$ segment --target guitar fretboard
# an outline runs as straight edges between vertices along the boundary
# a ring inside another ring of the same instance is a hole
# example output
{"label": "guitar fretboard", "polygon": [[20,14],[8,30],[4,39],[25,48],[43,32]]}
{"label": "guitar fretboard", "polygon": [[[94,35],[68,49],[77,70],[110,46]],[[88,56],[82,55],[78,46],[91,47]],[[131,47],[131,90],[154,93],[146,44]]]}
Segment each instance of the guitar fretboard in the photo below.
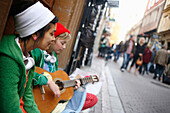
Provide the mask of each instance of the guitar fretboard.
{"label": "guitar fretboard", "polygon": [[93,82],[93,80],[92,76],[84,78],[83,78],[79,81],[81,81],[81,85],[82,83],[83,85],[87,83]]}
{"label": "guitar fretboard", "polygon": [[[75,80],[66,80],[68,81],[63,81],[64,87],[65,88],[73,86],[77,85],[76,84]],[[83,83],[83,85],[87,83],[93,82],[93,78],[90,76],[91,77],[81,78],[79,79],[82,85]]]}

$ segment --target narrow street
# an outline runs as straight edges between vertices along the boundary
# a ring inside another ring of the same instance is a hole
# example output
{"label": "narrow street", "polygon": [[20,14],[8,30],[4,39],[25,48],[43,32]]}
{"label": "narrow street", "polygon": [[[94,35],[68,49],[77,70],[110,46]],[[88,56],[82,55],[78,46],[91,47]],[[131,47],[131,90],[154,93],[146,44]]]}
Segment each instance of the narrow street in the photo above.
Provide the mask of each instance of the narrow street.
{"label": "narrow street", "polygon": [[127,113],[169,113],[170,111],[170,86],[163,84],[156,80],[153,80],[152,77],[154,75],[150,74],[149,75],[145,74],[144,76],[138,74],[136,77],[134,74],[134,70],[132,70],[130,74],[128,71],[122,72],[121,73],[120,68],[122,61],[122,59],[120,59],[119,62],[116,63],[112,61],[108,61],[107,65],[108,65],[110,71],[116,86],[121,101],[123,105],[124,111]]}
{"label": "narrow street", "polygon": [[92,66],[90,67],[84,67],[83,69],[84,71],[95,72],[99,74],[100,76],[100,81],[102,82],[102,86],[100,92],[97,96],[98,96],[98,103],[92,108],[86,112],[82,112],[85,113],[169,113],[170,111],[170,86],[162,83],[156,80],[152,79],[153,74],[146,75],[146,74],[143,76],[138,74],[136,77],[134,74],[134,70],[133,68],[130,74],[126,69],[124,72],[120,72],[120,67],[122,62],[122,58],[121,57],[117,63],[116,63],[111,60],[106,61],[102,59],[95,57],[93,59]]}

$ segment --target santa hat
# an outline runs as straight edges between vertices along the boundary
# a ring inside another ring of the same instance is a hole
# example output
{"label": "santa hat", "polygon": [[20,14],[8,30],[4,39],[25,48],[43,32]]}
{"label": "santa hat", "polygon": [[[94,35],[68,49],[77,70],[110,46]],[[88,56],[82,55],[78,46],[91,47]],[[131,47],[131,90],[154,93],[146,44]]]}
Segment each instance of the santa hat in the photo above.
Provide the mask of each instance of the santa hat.
{"label": "santa hat", "polygon": [[57,25],[56,31],[54,32],[54,36],[57,37],[57,36],[66,32],[68,32],[70,35],[70,31],[64,27],[61,23],[57,23],[56,25]]}

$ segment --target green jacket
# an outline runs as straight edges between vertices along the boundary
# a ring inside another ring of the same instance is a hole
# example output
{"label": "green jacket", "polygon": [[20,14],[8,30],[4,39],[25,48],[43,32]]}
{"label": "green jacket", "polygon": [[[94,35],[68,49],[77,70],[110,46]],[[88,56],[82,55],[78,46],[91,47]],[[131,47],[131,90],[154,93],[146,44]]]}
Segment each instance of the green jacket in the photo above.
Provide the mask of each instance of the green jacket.
{"label": "green jacket", "polygon": [[33,79],[35,67],[31,68],[29,72],[28,77],[29,78],[25,89],[26,77],[26,71],[25,66],[23,61],[23,57],[21,49],[19,48],[15,40],[16,36],[14,35],[6,35],[8,36],[3,36],[0,43],[0,102],[1,100],[0,111],[2,113],[11,113],[13,112],[18,113],[22,113],[22,111],[20,108],[20,100],[22,96],[23,98],[24,104],[24,108],[27,112],[28,113],[39,113],[39,111],[35,102],[32,90],[32,77]]}
{"label": "green jacket", "polygon": [[[31,51],[34,57],[35,65],[35,66],[43,68],[44,66],[45,59],[44,58],[43,50],[42,50],[38,48],[35,49]],[[35,72],[35,75],[33,79],[34,79],[34,85],[46,85],[48,81],[48,80],[44,75],[40,74],[39,74]],[[51,73],[52,73],[58,70],[58,60],[53,64],[51,65],[53,65],[52,68]],[[53,52],[53,53],[57,60],[57,56],[55,52]]]}

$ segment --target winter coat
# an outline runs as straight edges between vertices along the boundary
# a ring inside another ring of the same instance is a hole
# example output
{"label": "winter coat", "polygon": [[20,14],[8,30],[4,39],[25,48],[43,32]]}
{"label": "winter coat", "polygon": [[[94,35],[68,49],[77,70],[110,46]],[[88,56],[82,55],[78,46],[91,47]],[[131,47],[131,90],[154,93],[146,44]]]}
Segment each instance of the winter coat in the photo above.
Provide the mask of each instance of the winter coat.
{"label": "winter coat", "polygon": [[[44,66],[45,59],[44,58],[43,50],[42,50],[38,48],[35,49],[31,51],[34,57],[35,65],[35,66],[43,68]],[[39,74],[35,72],[35,75],[33,79],[34,79],[34,85],[46,85],[48,81],[48,79],[46,78],[47,77],[41,74]],[[53,69],[51,70],[51,74],[52,73],[58,70],[58,61],[57,56],[55,52],[53,52],[53,53],[56,58],[56,61],[53,65],[52,63],[53,67],[52,65]]]}
{"label": "winter coat", "polygon": [[155,64],[158,64],[163,66],[168,63],[168,53],[165,49],[161,49],[157,51],[154,61]]}
{"label": "winter coat", "polygon": [[115,50],[115,51],[119,50],[119,53],[123,52],[124,47],[123,49],[124,44],[123,46],[123,44],[119,44],[119,46],[118,44]]}
{"label": "winter coat", "polygon": [[151,58],[152,54],[151,50],[148,48],[146,48],[144,52],[143,59],[144,64],[145,63],[149,63]]}
{"label": "winter coat", "polygon": [[[38,113],[40,112],[37,107],[36,103],[35,103],[33,94],[32,89],[32,79],[34,75],[35,66],[34,68],[34,66],[29,70],[28,75],[28,79],[27,84],[26,81],[27,77],[26,72],[26,70],[21,49],[20,48],[17,44],[15,40],[16,36],[14,35],[6,35],[8,36],[3,36],[0,43],[0,64],[1,62],[0,69],[0,102],[1,100],[0,111],[2,113],[11,113],[13,112],[18,113],[22,113],[22,111],[20,107],[20,100],[22,96],[23,98],[24,106],[23,106],[27,113]],[[26,84],[26,88],[25,85],[25,83]]]}
{"label": "winter coat", "polygon": [[[129,40],[125,42],[123,52],[127,52],[126,51],[129,46],[129,44],[130,40]],[[130,52],[134,54],[135,50],[135,41],[133,41],[133,43],[132,52]]]}
{"label": "winter coat", "polygon": [[139,53],[144,54],[145,49],[146,45],[147,44],[143,44],[142,46],[138,43],[136,47],[136,48],[135,52],[134,57],[138,58],[139,57]]}
{"label": "winter coat", "polygon": [[150,61],[151,62],[153,63],[154,61],[154,59],[156,55],[156,51],[152,51],[152,55]]}

